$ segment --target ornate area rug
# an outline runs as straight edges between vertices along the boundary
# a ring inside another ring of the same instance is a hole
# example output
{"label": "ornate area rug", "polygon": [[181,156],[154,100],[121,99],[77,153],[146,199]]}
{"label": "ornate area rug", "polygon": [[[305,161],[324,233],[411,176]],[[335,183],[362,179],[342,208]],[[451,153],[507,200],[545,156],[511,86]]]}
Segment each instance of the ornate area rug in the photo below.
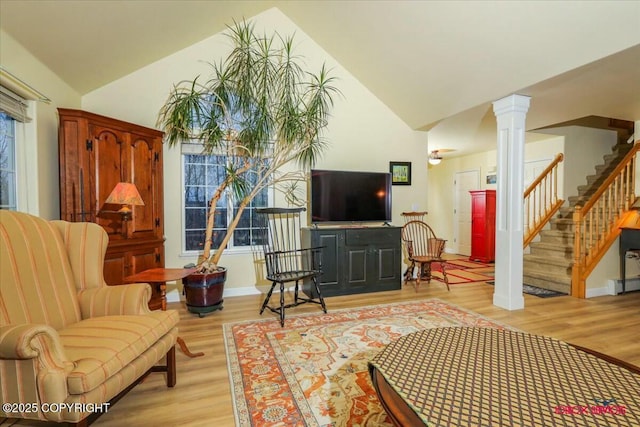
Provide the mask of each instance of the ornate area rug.
{"label": "ornate area rug", "polygon": [[[490,264],[473,261],[469,261],[468,258],[463,258],[459,259],[450,259],[445,262],[445,267],[448,280],[450,285],[483,281],[488,281],[494,279],[494,264]],[[439,263],[432,263],[432,275],[438,281],[443,282],[441,268]]]}
{"label": "ornate area rug", "polygon": [[378,400],[367,370],[367,362],[388,343],[404,335],[421,329],[449,326],[473,326],[509,328],[475,313],[438,299],[426,299],[418,302],[398,303],[343,310],[331,310],[327,313],[295,315],[289,310],[283,328],[276,318],[225,324],[223,328],[237,426],[319,426],[392,426]]}

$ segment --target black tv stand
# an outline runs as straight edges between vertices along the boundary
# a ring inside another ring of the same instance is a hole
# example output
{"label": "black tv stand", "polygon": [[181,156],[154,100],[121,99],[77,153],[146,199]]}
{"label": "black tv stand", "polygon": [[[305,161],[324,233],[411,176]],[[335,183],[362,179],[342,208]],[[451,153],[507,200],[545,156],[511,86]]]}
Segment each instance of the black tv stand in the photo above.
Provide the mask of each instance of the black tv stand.
{"label": "black tv stand", "polygon": [[[303,228],[302,233],[303,244],[307,247],[322,247],[322,273],[319,283],[323,297],[393,290],[399,290],[401,286],[401,264],[402,260],[401,243],[401,228],[386,224],[381,226],[361,227],[339,227]],[[308,296],[317,297],[314,287],[306,281],[303,286],[303,290]]]}

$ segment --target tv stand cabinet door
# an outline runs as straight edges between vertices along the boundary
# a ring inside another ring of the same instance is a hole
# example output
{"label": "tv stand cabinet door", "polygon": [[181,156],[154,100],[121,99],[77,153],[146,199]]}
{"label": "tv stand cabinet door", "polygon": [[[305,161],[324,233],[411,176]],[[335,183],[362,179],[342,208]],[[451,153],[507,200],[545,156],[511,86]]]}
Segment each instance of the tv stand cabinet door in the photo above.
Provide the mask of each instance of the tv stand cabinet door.
{"label": "tv stand cabinet door", "polygon": [[346,230],[346,240],[347,266],[351,275],[345,280],[348,293],[373,292],[400,289],[401,285],[400,271],[401,267],[401,229],[397,227],[369,227],[353,230]]}
{"label": "tv stand cabinet door", "polygon": [[345,270],[345,275],[342,281],[344,294],[351,294],[367,292],[367,286],[370,280],[373,270],[371,253],[372,249],[368,246],[352,246],[346,246],[344,252],[346,269]]}
{"label": "tv stand cabinet door", "polygon": [[[321,247],[322,274],[319,278],[319,284],[323,297],[328,296],[341,295],[340,286],[343,266],[342,259],[342,254],[344,250],[344,231],[337,229],[311,229],[307,228],[302,230],[303,247]],[[305,280],[303,287],[303,291],[308,295],[317,298],[317,293],[309,280]]]}

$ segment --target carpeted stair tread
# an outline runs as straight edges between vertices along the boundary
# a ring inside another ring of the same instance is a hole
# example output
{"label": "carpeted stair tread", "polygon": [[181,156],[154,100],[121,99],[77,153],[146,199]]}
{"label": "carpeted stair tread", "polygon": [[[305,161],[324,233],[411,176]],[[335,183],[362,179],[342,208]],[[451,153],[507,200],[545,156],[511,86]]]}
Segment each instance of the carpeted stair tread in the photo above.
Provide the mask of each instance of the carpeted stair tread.
{"label": "carpeted stair tread", "polygon": [[559,244],[572,245],[574,241],[575,237],[574,233],[564,230],[558,230],[554,229],[552,230],[545,230],[541,231],[540,236],[540,241],[555,244]]}
{"label": "carpeted stair tread", "polygon": [[569,218],[554,218],[549,221],[551,222],[550,223],[551,229],[556,230],[572,232],[574,227],[573,219]]}
{"label": "carpeted stair tread", "polygon": [[547,264],[559,267],[571,268],[573,264],[573,260],[561,257],[554,257],[532,254],[524,254],[524,262],[534,263],[529,266],[531,270],[544,270],[546,264]]}
{"label": "carpeted stair tread", "polygon": [[526,260],[524,268],[526,272],[523,275],[538,279],[544,279],[545,281],[554,282],[561,280],[561,284],[565,285],[571,281],[571,267],[563,266],[558,266],[546,263],[541,265],[537,263],[535,268],[530,265]]}
{"label": "carpeted stair tread", "polygon": [[523,276],[534,278],[556,281],[563,284],[570,285],[571,283],[571,276],[564,274],[554,274],[550,272],[543,269],[532,269],[532,270],[525,272]]}
{"label": "carpeted stair tread", "polygon": [[533,254],[538,254],[541,252],[547,252],[551,256],[561,257],[568,258],[572,258],[572,254],[573,250],[572,246],[560,244],[541,241],[539,242],[533,242],[529,245]]}
{"label": "carpeted stair tread", "polygon": [[571,277],[567,277],[566,275],[558,275],[547,272],[527,271],[523,276],[523,283],[534,286],[565,293],[570,293],[571,285]]}

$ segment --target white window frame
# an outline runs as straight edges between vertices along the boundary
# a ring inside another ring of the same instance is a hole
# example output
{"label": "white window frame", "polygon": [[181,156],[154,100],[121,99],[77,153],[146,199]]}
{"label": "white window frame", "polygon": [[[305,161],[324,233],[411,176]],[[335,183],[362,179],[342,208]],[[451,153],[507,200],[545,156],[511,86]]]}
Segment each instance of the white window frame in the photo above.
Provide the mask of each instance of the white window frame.
{"label": "white window frame", "polygon": [[[186,202],[185,198],[186,192],[185,167],[185,155],[207,155],[202,153],[201,146],[194,144],[183,144],[183,149],[180,155],[181,173],[181,187],[182,191],[181,198],[181,256],[186,257],[192,257],[200,254],[201,250],[186,250],[186,238],[185,234],[186,224]],[[233,246],[233,239],[230,240],[225,250],[225,253],[233,254],[252,253],[255,249],[255,245],[237,246]],[[223,195],[227,201],[227,224],[231,223],[233,216],[233,204],[228,194],[228,190],[226,190]],[[275,190],[272,185],[267,188],[268,207],[272,205],[275,199]],[[185,149],[185,145],[193,145],[201,148],[197,151],[190,147]]]}
{"label": "white window frame", "polygon": [[[22,105],[19,111],[13,111],[15,114],[14,154],[15,180],[15,206],[16,210],[34,215],[39,215],[38,200],[38,174],[37,159],[36,121],[31,118],[36,116],[34,99],[27,99],[3,85],[0,90],[11,97],[17,99]],[[12,116],[11,111],[5,111],[8,115]]]}
{"label": "white window frame", "polygon": [[18,129],[18,123],[16,119],[10,116],[3,111],[0,111],[0,119],[2,122],[7,121],[7,131],[0,131],[3,140],[6,141],[6,146],[8,153],[4,153],[9,160],[9,164],[5,167],[0,163],[0,175],[6,174],[9,175],[13,175],[13,178],[7,180],[9,181],[7,191],[8,195],[3,195],[7,200],[7,204],[0,204],[0,209],[17,210],[17,201],[18,197],[17,182],[17,161],[16,150],[17,146],[16,142]]}

